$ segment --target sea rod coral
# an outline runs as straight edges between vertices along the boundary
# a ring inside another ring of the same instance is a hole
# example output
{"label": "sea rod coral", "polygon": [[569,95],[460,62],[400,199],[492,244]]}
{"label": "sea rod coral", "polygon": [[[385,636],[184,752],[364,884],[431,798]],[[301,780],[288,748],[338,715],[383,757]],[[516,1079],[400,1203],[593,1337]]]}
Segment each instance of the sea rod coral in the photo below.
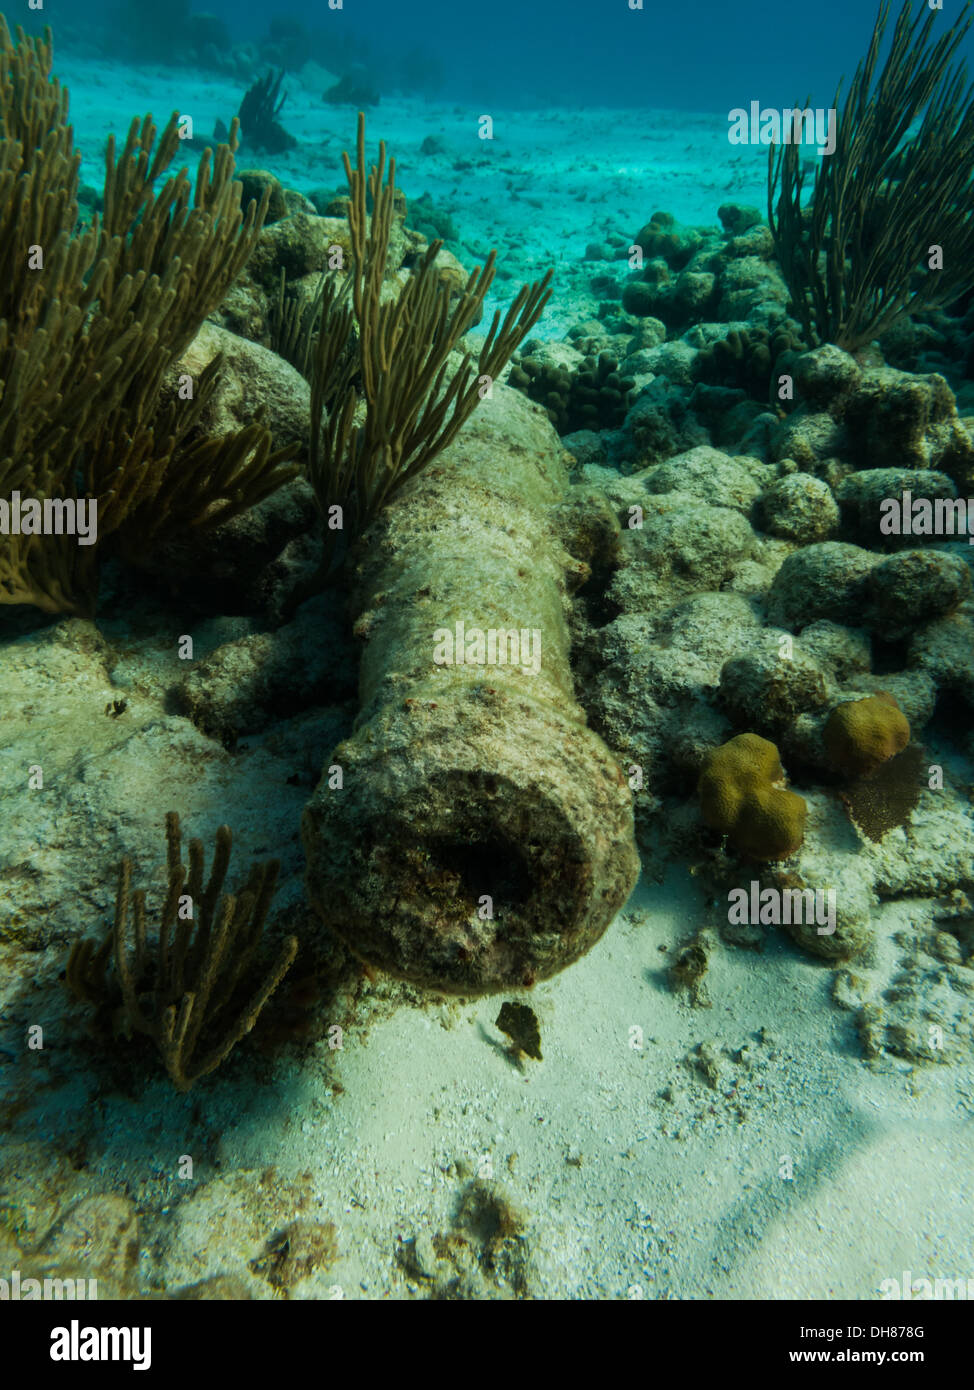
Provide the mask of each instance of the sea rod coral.
{"label": "sea rod coral", "polygon": [[[225,437],[201,437],[197,426],[218,384],[221,364],[217,358],[172,404],[160,409],[162,379],[233,282],[253,248],[267,204],[240,209],[241,186],[233,181],[236,125],[227,144],[202,156],[194,188],[185,169],[152,191],[180,147],[180,118],[174,113],[160,135],[150,115],[133,122],[120,152],[108,137],[102,214],[78,231],[79,162],[68,117],[68,93],[52,75],[52,37],[12,36],[0,15],[0,496],[9,499],[7,534],[0,535],[0,603],[30,603],[48,612],[91,615],[96,602],[99,562],[107,540],[130,558],[185,528],[216,525],[255,504],[294,474],[284,463],[292,450],[272,451],[270,434],[260,419]],[[91,544],[80,544],[73,523],[83,505],[96,524]],[[29,524],[16,528],[8,520],[27,499]],[[44,534],[36,517],[54,517],[54,534]]]}

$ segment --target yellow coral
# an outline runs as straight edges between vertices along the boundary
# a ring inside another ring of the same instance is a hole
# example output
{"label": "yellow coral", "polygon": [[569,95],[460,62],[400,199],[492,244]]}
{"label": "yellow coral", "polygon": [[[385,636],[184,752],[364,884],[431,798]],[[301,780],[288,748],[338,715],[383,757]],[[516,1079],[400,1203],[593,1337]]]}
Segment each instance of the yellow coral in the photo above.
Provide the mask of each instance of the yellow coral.
{"label": "yellow coral", "polygon": [[893,696],[879,691],[876,695],[838,705],[830,714],[823,731],[823,738],[829,758],[836,769],[858,776],[872,774],[884,763],[902,751],[909,742],[911,734],[909,723]]}
{"label": "yellow coral", "polygon": [[728,836],[735,848],[752,858],[771,861],[787,858],[802,845],[807,807],[803,798],[779,785],[785,776],[776,745],[754,734],[746,733],[735,737],[711,753],[706,760],[698,784],[702,816],[708,825]]}

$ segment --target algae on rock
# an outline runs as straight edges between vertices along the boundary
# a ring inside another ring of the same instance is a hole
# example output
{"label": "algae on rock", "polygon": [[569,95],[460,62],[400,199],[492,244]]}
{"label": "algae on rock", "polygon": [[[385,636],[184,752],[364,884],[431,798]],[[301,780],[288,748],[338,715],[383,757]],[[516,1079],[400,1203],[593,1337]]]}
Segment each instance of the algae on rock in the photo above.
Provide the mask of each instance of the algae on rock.
{"label": "algae on rock", "polygon": [[[589,568],[562,549],[555,518],[568,486],[563,457],[551,424],[519,393],[502,385],[481,406],[450,450],[400,491],[372,525],[356,554],[350,601],[358,635],[366,640],[360,668],[360,710],[354,734],[338,746],[303,817],[309,897],[315,909],[356,955],[392,973],[454,992],[489,992],[551,976],[581,956],[598,940],[633,888],[639,867],[634,844],[632,797],[623,773],[576,703],[569,653],[568,591],[588,578]],[[526,662],[522,632],[541,659]],[[489,633],[494,632],[498,659],[490,665]]]}

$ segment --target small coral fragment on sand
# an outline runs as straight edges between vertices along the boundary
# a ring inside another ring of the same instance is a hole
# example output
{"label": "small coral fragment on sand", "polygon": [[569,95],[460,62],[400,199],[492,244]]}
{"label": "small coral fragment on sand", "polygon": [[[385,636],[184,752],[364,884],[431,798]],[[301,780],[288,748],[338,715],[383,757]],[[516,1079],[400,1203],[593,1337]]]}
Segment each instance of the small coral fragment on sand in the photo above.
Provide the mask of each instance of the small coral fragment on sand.
{"label": "small coral fragment on sand", "polygon": [[529,1006],[508,1001],[503,1004],[495,1022],[496,1026],[510,1038],[516,1051],[524,1053],[537,1060],[542,1060],[540,1044],[540,1030],[537,1017]]}
{"label": "small coral fragment on sand", "polygon": [[689,991],[691,1002],[695,1007],[711,1007],[711,1001],[704,978],[709,968],[710,956],[717,944],[715,933],[703,928],[680,950],[670,968],[670,980],[673,988],[685,988]]}

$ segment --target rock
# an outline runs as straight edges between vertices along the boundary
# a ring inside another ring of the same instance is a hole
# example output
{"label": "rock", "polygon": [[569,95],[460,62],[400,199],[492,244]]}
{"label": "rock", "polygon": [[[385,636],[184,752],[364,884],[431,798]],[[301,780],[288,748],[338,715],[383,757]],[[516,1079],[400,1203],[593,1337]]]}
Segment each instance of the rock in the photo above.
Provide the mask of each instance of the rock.
{"label": "rock", "polygon": [[[319,526],[313,490],[299,475],[246,511],[219,526],[203,531],[191,528],[142,556],[132,556],[145,570],[164,577],[175,589],[187,584],[205,587],[209,601],[236,612],[281,607],[290,583],[296,587],[306,573],[306,566],[281,565],[274,573],[269,568],[288,546]],[[306,451],[310,416],[310,387],[301,374],[276,354],[211,323],[204,323],[177,366],[170,373],[163,393],[175,391],[177,373],[187,371],[197,376],[218,352],[223,354],[225,364],[219,386],[201,421],[201,435],[233,433],[253,421],[255,402],[262,404],[275,449],[296,442],[302,454]],[[320,544],[315,546],[314,565],[320,557]]]}
{"label": "rock", "polygon": [[666,326],[659,318],[648,317],[643,319],[634,329],[626,348],[631,353],[650,349],[663,345],[666,340]]}
{"label": "rock", "polygon": [[431,1234],[427,1231],[422,1231],[415,1238],[413,1248],[414,1262],[417,1272],[422,1278],[433,1279],[436,1274],[439,1261],[435,1251]]}
{"label": "rock", "polygon": [[674,385],[691,387],[693,380],[693,365],[696,358],[696,350],[680,340],[661,343],[656,349],[646,349],[645,354],[646,369],[664,377]]}
{"label": "rock", "polygon": [[661,258],[673,269],[683,269],[702,245],[702,237],[695,229],[678,225],[671,214],[658,211],[637,234],[634,240],[641,248],[646,260]]}
{"label": "rock", "polygon": [[235,176],[243,185],[241,204],[245,211],[251,199],[259,203],[266,189],[270,192],[264,226],[268,226],[288,216],[289,211],[283,187],[274,175],[263,169],[247,169],[235,171]]}
{"label": "rock", "polygon": [[293,215],[299,213],[304,213],[316,216],[318,210],[312,198],[295,189],[285,188],[283,194],[286,210],[286,215]]}
{"label": "rock", "polygon": [[884,533],[879,529],[883,514],[881,506],[884,500],[894,499],[902,505],[903,494],[908,491],[913,499],[951,499],[957,496],[957,487],[946,474],[933,470],[880,468],[862,470],[850,474],[838,485],[837,498],[842,517],[842,525],[849,538],[870,548],[891,549],[915,545],[915,538],[911,535]]}
{"label": "rock", "polygon": [[637,821],[645,829],[657,809],[656,795],[663,790],[685,791],[686,785],[696,779],[705,756],[732,733],[727,720],[706,698],[717,682],[722,664],[735,652],[746,648],[760,627],[751,605],[735,593],[703,593],[680,602],[655,619],[641,613],[621,616],[599,631],[595,643],[598,672],[585,702],[594,724],[617,752],[623,767],[635,763],[642,767],[645,787],[635,797]]}
{"label": "rock", "polygon": [[234,432],[253,422],[257,405],[262,406],[275,449],[296,441],[306,451],[309,429],[310,387],[298,371],[274,352],[210,322],[204,322],[183,355],[166,376],[161,397],[163,407],[175,402],[179,375],[188,373],[195,379],[218,354],[222,355],[224,367],[219,384],[199,424],[199,435],[222,435]]}
{"label": "rock", "polygon": [[761,634],[756,650],[750,650],[727,661],[720,672],[719,701],[737,728],[777,737],[801,714],[821,708],[828,700],[827,683],[816,661],[795,643],[789,655],[783,656],[779,639],[787,634],[766,630]]}
{"label": "rock", "polygon": [[639,530],[623,530],[621,541],[625,564],[613,577],[607,596],[625,612],[654,612],[660,607],[697,592],[722,588],[740,561],[752,557],[756,547],[756,537],[744,515],[729,508],[702,505],[698,499],[672,492],[655,500],[646,496],[644,526]]}
{"label": "rock", "polygon": [[440,283],[446,286],[452,296],[458,296],[464,292],[469,278],[467,271],[452,252],[443,246],[435,257],[434,264]]}
{"label": "rock", "polygon": [[682,453],[638,476],[644,478],[647,491],[654,494],[678,492],[710,502],[718,498],[722,505],[736,508],[748,515],[755,499],[760,495],[763,482],[773,471],[756,458],[744,456],[732,457],[716,449],[703,445]]}
{"label": "rock", "polygon": [[656,287],[642,280],[628,281],[623,289],[622,300],[622,306],[625,312],[637,317],[648,317],[654,314],[659,296]]}
{"label": "rock", "polygon": [[765,215],[753,206],[734,203],[725,203],[718,208],[718,217],[725,232],[736,238],[751,228],[763,223]]}
{"label": "rock", "polygon": [[620,524],[617,515],[608,498],[598,489],[579,484],[571,487],[564,501],[552,507],[551,517],[562,543],[572,557],[583,562],[592,572],[602,574],[615,567],[619,559]]}
{"label": "rock", "polygon": [[845,892],[837,901],[835,933],[823,932],[815,922],[792,923],[786,927],[787,932],[802,949],[827,961],[842,961],[864,956],[874,941],[874,932],[866,894],[860,892],[851,899]]}
{"label": "rock", "polygon": [[591,430],[578,430],[561,437],[563,445],[574,457],[578,467],[583,468],[591,464],[605,465],[607,457],[605,444],[601,433]]}
{"label": "rock", "polygon": [[[620,438],[619,456],[613,458],[622,473],[630,473],[700,445],[710,445],[710,435],[690,408],[685,391],[681,385],[672,383],[663,376],[658,376],[641,393],[628,412]],[[667,347],[683,347],[683,344],[668,344]]]}
{"label": "rock", "polygon": [[826,911],[825,924],[815,920],[785,925],[785,929],[796,943],[811,954],[828,961],[842,961],[868,956],[875,938],[873,915],[875,897],[872,888],[872,875],[865,871],[857,836],[837,800],[820,792],[808,792],[808,829],[797,870],[779,870],[772,880],[778,887],[821,890]]}
{"label": "rock", "polygon": [[0,1169],[0,1240],[9,1239],[19,1248],[25,1250],[35,1248],[51,1228],[75,1192],[78,1179],[70,1163],[47,1146],[35,1141],[8,1140],[3,1145],[3,1163]]}
{"label": "rock", "polygon": [[871,646],[868,636],[862,630],[842,625],[826,619],[822,619],[803,627],[801,638],[802,648],[817,661],[832,682],[840,687],[848,684],[871,669]]}
{"label": "rock", "polygon": [[839,507],[831,490],[825,482],[807,473],[797,472],[784,477],[770,487],[761,497],[760,514],[764,528],[774,535],[795,541],[802,546],[825,540],[837,531],[839,520]]}
{"label": "rock", "polygon": [[789,556],[775,575],[767,600],[768,617],[774,623],[797,631],[821,618],[852,625],[860,618],[868,573],[879,559],[865,550],[845,543],[828,541],[811,545]]}
{"label": "rock", "polygon": [[888,641],[900,639],[917,628],[952,614],[971,593],[971,577],[967,564],[958,556],[935,550],[913,550],[900,552],[880,562],[868,574],[865,586],[866,605],[863,615],[863,623]]}
{"label": "rock", "polygon": [[337,1232],[334,1223],[299,1218],[292,1221],[269,1237],[263,1250],[250,1261],[250,1268],[277,1291],[286,1295],[299,1283],[317,1273],[327,1271],[338,1257]]}
{"label": "rock", "polygon": [[958,415],[953,395],[945,379],[937,374],[920,377],[885,367],[864,373],[843,406],[842,417],[857,466],[871,469],[895,466],[911,469],[934,469],[950,475],[963,491],[967,480],[974,476],[974,446]]}
{"label": "rock", "polygon": [[765,226],[754,226],[742,233],[733,237],[724,247],[724,254],[727,259],[747,257],[757,257],[768,262],[775,258],[774,240],[769,227]]}
{"label": "rock", "polygon": [[[257,245],[246,267],[246,276],[269,294],[276,295],[282,269],[288,280],[327,269],[333,247],[340,247],[347,261],[351,251],[348,223],[341,217],[321,217],[305,213],[297,213],[265,227],[260,234]],[[399,264],[390,254],[390,264]]]}
{"label": "rock", "polygon": [[701,317],[706,311],[714,296],[717,278],[712,274],[703,272],[683,271],[678,277],[673,288],[672,302],[681,317],[690,320]]}
{"label": "rock", "polygon": [[801,354],[796,360],[794,370],[796,393],[798,400],[807,404],[811,411],[822,410],[834,406],[838,399],[850,392],[861,381],[863,373],[854,357],[830,343],[809,352]]}
{"label": "rock", "polygon": [[[836,348],[825,347],[798,359],[795,370],[802,400],[797,409],[779,426],[772,441],[775,459],[792,458],[806,471],[822,476],[836,488],[849,471],[882,469],[935,470],[948,475],[963,493],[974,486],[974,444],[960,417],[950,388],[940,375],[919,376],[884,367],[863,368]],[[832,457],[840,461],[838,469],[827,470],[826,461]]]}
{"label": "rock", "polygon": [[831,457],[844,455],[848,450],[848,439],[844,426],[827,412],[808,412],[802,406],[777,425],[772,435],[771,445],[772,457],[776,461],[791,459],[805,472],[819,474],[825,461]]}
{"label": "rock", "polygon": [[[242,1170],[194,1183],[166,1220],[165,1235],[152,1250],[152,1274],[165,1287],[177,1286],[180,1297],[214,1297],[214,1293],[193,1293],[189,1290],[220,1279],[232,1279],[249,1297],[263,1299],[274,1295],[274,1276],[288,1256],[283,1243],[275,1239],[299,1217],[307,1219],[315,1204],[309,1176],[289,1181],[269,1170]],[[212,1238],[215,1229],[221,1234],[218,1242]]]}
{"label": "rock", "polygon": [[950,616],[925,626],[913,635],[908,650],[909,665],[927,673],[941,690],[955,692],[974,710],[974,622],[967,613]]}
{"label": "rock", "polygon": [[837,1007],[845,1011],[854,1012],[861,1008],[872,996],[872,988],[868,979],[847,969],[842,969],[837,971],[833,981],[832,998]]}
{"label": "rock", "polygon": [[37,1251],[38,1256],[74,1277],[105,1280],[119,1288],[133,1288],[137,1285],[139,1252],[138,1222],[134,1205],[127,1197],[106,1194],[83,1199],[74,1206],[50,1233]]}
{"label": "rock", "polygon": [[330,595],[306,603],[293,622],[276,631],[250,635],[224,645],[198,663],[170,692],[174,708],[188,716],[202,732],[232,748],[239,737],[257,732],[315,704],[341,703],[354,695],[356,662]]}
{"label": "rock", "polygon": [[762,256],[752,255],[729,261],[720,278],[718,317],[724,320],[743,319],[767,319],[783,310],[789,299],[789,291],[777,266],[769,264]]}

